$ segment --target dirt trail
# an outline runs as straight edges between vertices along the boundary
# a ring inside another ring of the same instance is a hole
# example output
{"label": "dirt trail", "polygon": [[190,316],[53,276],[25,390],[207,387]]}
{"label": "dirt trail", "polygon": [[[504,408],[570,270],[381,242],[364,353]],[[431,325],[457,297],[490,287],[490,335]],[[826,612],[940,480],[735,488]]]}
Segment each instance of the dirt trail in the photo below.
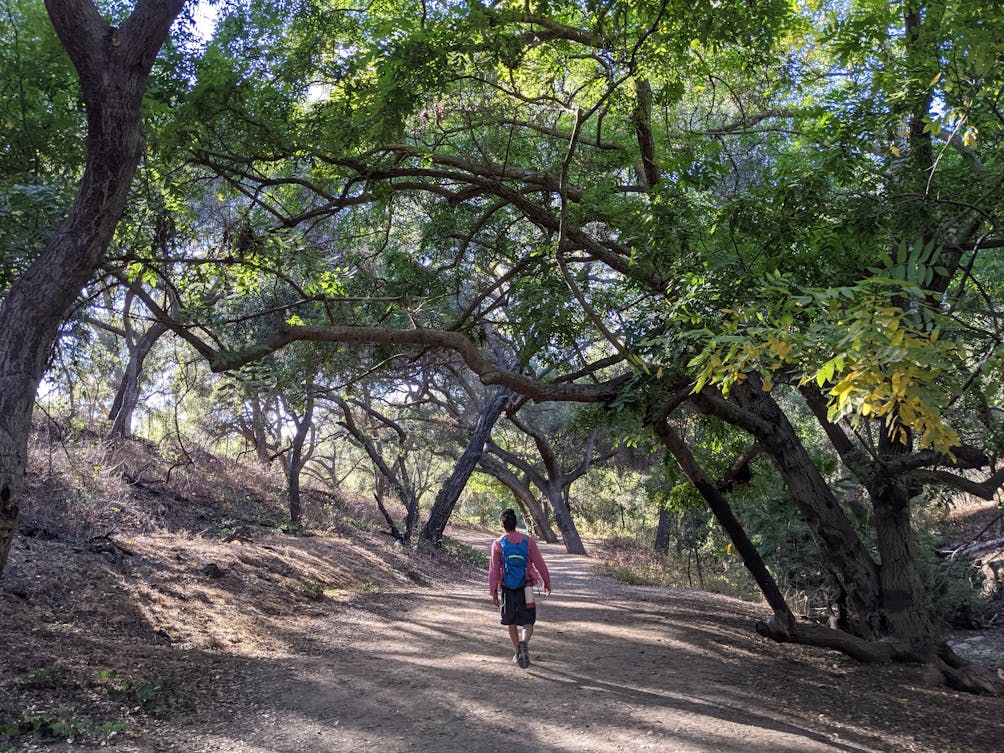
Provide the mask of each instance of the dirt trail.
{"label": "dirt trail", "polygon": [[[481,581],[444,584],[443,588],[369,594],[333,615],[290,623],[290,650],[267,661],[230,669],[227,680],[220,679],[221,701],[163,724],[158,732],[116,749],[143,751],[229,752],[356,751],[455,753],[615,751],[861,753],[912,750],[967,753],[1001,750],[1000,699],[988,699],[975,710],[969,698],[912,685],[908,669],[884,669],[903,697],[892,697],[875,671],[835,655],[823,657],[763,641],[750,630],[757,607],[699,591],[626,587],[593,574],[588,559],[570,556],[554,545],[541,547],[553,576],[554,594],[539,603],[540,619],[531,647],[531,668],[522,671],[511,663],[511,647]],[[932,707],[946,718],[930,734]],[[227,711],[230,694],[240,695],[232,711]]]}

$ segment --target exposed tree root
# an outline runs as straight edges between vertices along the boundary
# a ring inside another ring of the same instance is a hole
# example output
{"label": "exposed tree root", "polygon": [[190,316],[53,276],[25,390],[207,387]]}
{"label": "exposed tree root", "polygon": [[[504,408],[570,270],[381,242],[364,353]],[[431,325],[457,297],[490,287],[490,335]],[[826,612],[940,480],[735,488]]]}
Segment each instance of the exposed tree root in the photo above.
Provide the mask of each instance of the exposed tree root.
{"label": "exposed tree root", "polygon": [[842,631],[810,623],[798,623],[793,631],[778,624],[775,619],[765,622],[757,622],[756,629],[759,634],[779,642],[788,642],[836,650],[859,661],[867,663],[911,662],[927,666],[934,670],[931,674],[934,683],[942,682],[954,689],[965,692],[999,695],[1002,691],[1001,684],[990,670],[980,665],[974,664],[959,656],[947,644],[941,643],[936,650],[923,657],[918,656],[915,652],[899,650],[890,642],[867,640]]}
{"label": "exposed tree root", "polygon": [[972,663],[956,654],[947,644],[940,644],[936,661],[937,667],[941,672],[948,686],[961,691],[993,694],[1001,694],[1001,684],[995,676],[993,672],[984,666]]}
{"label": "exposed tree root", "polygon": [[779,631],[774,628],[774,620],[767,623],[757,622],[757,633],[780,642],[789,642],[836,650],[862,662],[869,663],[884,663],[893,660],[893,650],[889,644],[865,640],[845,632],[810,623],[798,623],[793,631]]}

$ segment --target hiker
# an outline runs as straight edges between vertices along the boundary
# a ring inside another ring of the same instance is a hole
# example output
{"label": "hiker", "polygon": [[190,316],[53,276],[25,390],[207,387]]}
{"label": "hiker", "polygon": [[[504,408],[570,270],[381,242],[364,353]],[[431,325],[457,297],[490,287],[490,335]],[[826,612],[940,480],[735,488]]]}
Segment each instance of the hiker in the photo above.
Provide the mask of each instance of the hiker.
{"label": "hiker", "polygon": [[536,616],[534,586],[542,582],[545,593],[551,594],[551,584],[548,570],[536,542],[530,537],[516,531],[517,518],[514,510],[509,508],[502,511],[499,519],[506,533],[492,544],[489,574],[489,586],[494,606],[500,606],[501,624],[508,626],[509,635],[514,649],[513,661],[525,669],[530,663],[528,644],[533,632]]}

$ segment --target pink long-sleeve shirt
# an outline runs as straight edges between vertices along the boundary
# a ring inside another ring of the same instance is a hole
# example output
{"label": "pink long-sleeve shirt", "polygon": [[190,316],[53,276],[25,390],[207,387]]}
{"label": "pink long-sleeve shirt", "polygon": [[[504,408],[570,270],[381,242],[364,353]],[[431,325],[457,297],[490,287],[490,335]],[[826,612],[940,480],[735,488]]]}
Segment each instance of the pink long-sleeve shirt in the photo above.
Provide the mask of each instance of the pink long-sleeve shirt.
{"label": "pink long-sleeve shirt", "polygon": [[[527,566],[528,584],[533,585],[543,582],[545,589],[550,593],[551,587],[549,572],[536,542],[531,537],[527,536],[528,542],[528,562]],[[489,570],[489,591],[492,595],[497,592],[502,580],[502,554],[500,540],[495,540],[492,545]],[[515,531],[504,534],[510,543],[517,544],[522,540],[524,534]]]}

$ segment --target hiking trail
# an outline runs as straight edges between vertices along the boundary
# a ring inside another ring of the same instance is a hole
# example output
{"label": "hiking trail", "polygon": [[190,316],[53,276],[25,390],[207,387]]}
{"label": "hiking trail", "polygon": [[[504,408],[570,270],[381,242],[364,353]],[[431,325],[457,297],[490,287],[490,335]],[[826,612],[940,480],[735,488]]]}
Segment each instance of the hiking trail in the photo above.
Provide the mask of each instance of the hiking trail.
{"label": "hiking trail", "polygon": [[[986,706],[986,726],[952,716],[951,700],[937,700],[939,711],[960,722],[937,727],[942,740],[932,740],[923,694],[956,695],[919,688],[912,697],[892,698],[868,667],[841,656],[770,643],[753,632],[753,620],[766,614],[755,605],[696,590],[626,586],[594,573],[588,558],[567,555],[561,546],[540,546],[551,572],[554,594],[538,598],[539,620],[531,646],[532,665],[523,671],[511,663],[511,646],[482,580],[474,580],[406,590],[374,592],[324,616],[299,619],[288,625],[290,651],[228,672],[235,697],[229,712],[226,698],[163,724],[156,738],[115,747],[119,750],[254,753],[379,751],[383,753],[507,753],[518,750],[552,753],[662,751],[677,753],[869,753],[917,750],[973,752],[999,749],[998,698]],[[487,552],[492,536],[466,533],[461,538]],[[884,667],[909,683],[909,669]],[[958,696],[959,710],[972,699]]]}

